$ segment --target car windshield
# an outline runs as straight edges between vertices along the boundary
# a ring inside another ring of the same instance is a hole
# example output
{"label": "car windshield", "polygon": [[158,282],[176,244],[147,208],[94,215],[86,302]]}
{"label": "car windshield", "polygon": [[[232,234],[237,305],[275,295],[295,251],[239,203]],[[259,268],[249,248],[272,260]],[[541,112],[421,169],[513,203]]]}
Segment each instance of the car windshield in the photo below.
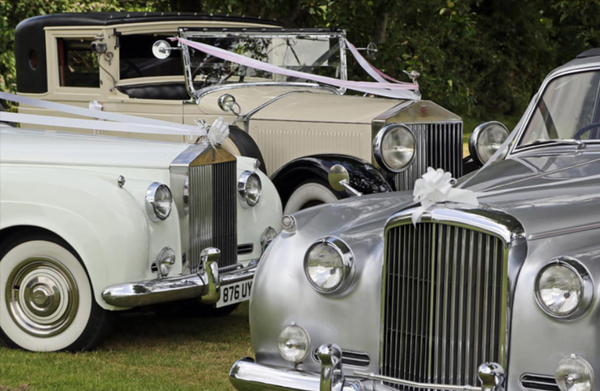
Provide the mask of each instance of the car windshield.
{"label": "car windshield", "polygon": [[518,146],[525,146],[535,144],[549,144],[560,143],[566,140],[589,140],[600,141],[600,71],[587,71],[558,77],[549,83],[538,102],[530,121]]}
{"label": "car windshield", "polygon": [[[185,37],[191,40],[210,45],[252,58],[269,64],[288,69],[318,75],[345,79],[345,59],[340,49],[340,35],[334,34],[302,34],[298,33],[272,34],[238,34],[230,33],[217,35],[208,33],[188,32]],[[230,83],[291,82],[305,82],[305,79],[280,75],[237,64],[214,57],[194,48],[189,48],[190,60],[190,72],[196,90],[214,85]]]}

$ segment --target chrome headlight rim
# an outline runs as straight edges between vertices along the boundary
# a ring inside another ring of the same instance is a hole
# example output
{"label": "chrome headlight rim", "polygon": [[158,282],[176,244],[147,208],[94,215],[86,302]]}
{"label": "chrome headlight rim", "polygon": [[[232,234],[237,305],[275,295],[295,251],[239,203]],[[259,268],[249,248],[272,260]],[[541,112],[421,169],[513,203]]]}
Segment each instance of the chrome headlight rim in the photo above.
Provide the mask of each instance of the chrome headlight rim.
{"label": "chrome headlight rim", "polygon": [[[490,159],[482,160],[482,154],[480,148],[482,147],[479,143],[485,131],[489,131],[492,127],[497,126],[501,128],[506,132],[506,136],[503,141],[503,142],[509,137],[510,133],[508,129],[503,123],[496,121],[489,121],[480,124],[476,126],[469,138],[468,144],[469,154],[478,165],[482,166]],[[507,156],[508,151],[506,147],[500,159],[502,159]]]}
{"label": "chrome headlight rim", "polygon": [[[329,236],[319,239],[311,244],[305,254],[303,265],[305,274],[308,281],[317,292],[324,294],[333,294],[345,291],[353,281],[355,272],[354,256],[348,245],[342,240],[338,238]],[[339,256],[342,261],[342,276],[340,282],[331,288],[324,288],[320,286],[311,278],[308,267],[309,255],[314,248],[320,245],[330,246]]]}
{"label": "chrome headlight rim", "polygon": [[[238,192],[242,200],[246,206],[254,207],[259,203],[262,193],[262,182],[259,175],[254,171],[249,171],[247,170],[242,173],[238,179]],[[250,178],[255,178],[258,184],[258,195],[255,200],[250,197],[249,198],[248,183],[250,180]]]}
{"label": "chrome headlight rim", "polygon": [[[575,258],[565,256],[561,256],[552,259],[539,270],[536,276],[534,284],[535,299],[541,310],[554,319],[563,320],[571,320],[579,317],[585,313],[589,307],[593,299],[594,293],[594,283],[588,270],[580,261]],[[572,310],[564,314],[557,313],[551,310],[546,304],[541,296],[540,284],[540,280],[542,276],[548,269],[557,266],[565,267],[570,271],[578,278],[581,289],[578,305]]]}
{"label": "chrome headlight rim", "polygon": [[[146,192],[145,200],[146,210],[148,216],[151,221],[155,222],[159,222],[164,220],[168,218],[172,210],[173,200],[172,193],[170,189],[167,185],[157,182],[153,182],[148,188]],[[161,191],[166,191],[168,194],[168,202],[169,204],[166,212],[161,211],[157,203],[157,195]]]}
{"label": "chrome headlight rim", "polygon": [[[377,164],[386,170],[395,173],[399,173],[404,171],[411,166],[416,154],[416,140],[414,135],[410,128],[405,125],[397,123],[392,123],[385,126],[379,130],[373,140],[373,155]],[[413,152],[411,157],[405,165],[399,168],[390,166],[384,157],[382,147],[385,137],[389,135],[392,131],[400,129],[406,132],[411,137],[413,146]]]}

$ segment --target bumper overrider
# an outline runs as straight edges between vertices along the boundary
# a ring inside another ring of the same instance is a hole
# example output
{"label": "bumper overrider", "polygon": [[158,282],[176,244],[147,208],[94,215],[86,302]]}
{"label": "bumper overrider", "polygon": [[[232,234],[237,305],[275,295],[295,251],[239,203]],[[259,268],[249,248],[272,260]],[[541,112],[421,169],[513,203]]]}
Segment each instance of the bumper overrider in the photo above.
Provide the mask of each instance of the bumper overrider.
{"label": "bumper overrider", "polygon": [[217,262],[220,256],[220,250],[211,247],[203,250],[201,256],[202,271],[195,274],[120,284],[106,288],[102,293],[102,297],[106,303],[119,307],[136,307],[157,304],[167,302],[198,298],[203,304],[213,304],[219,301],[222,287],[239,282],[253,279],[257,264],[253,263],[250,266],[220,275]]}
{"label": "bumper overrider", "polygon": [[448,385],[420,383],[387,377],[365,372],[355,371],[353,377],[344,377],[342,370],[342,354],[340,348],[332,344],[325,344],[318,348],[317,355],[321,363],[320,373],[309,373],[294,369],[288,369],[255,363],[252,358],[244,358],[237,361],[230,370],[229,377],[235,388],[242,391],[398,391],[383,383],[427,389],[458,391],[502,391],[504,382],[504,372],[501,366],[495,363],[484,363],[479,368],[480,387],[465,385]]}

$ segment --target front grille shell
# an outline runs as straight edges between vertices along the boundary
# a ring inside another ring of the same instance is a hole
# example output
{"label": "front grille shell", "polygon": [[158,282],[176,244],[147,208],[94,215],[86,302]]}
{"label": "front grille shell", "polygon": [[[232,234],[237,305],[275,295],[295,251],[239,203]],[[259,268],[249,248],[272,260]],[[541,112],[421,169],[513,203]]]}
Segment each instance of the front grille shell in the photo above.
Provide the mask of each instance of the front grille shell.
{"label": "front grille shell", "polygon": [[[509,254],[513,245],[521,251],[523,239],[521,225],[513,218],[499,211],[476,209],[465,211],[450,209],[438,209],[423,215],[421,223],[414,227],[410,219],[412,210],[402,212],[390,219],[386,225],[383,272],[380,371],[382,375],[405,380],[437,384],[478,385],[477,367],[485,361],[496,361],[506,368],[510,309]],[[388,385],[406,391],[415,388]],[[411,245],[393,246],[394,241],[399,244],[405,242]]]}

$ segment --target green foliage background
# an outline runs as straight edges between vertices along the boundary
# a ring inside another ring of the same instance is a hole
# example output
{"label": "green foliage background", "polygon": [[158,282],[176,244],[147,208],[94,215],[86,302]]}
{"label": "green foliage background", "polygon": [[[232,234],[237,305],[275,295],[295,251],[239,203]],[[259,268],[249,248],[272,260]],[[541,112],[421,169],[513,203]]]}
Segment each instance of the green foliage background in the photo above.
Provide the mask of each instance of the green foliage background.
{"label": "green foliage background", "polygon": [[419,80],[424,98],[433,100],[461,115],[489,119],[520,114],[546,74],[586,49],[600,46],[600,27],[596,21],[600,11],[600,0],[339,0],[153,0],[145,2],[112,0],[100,2],[89,0],[0,0],[0,89],[14,91],[15,76],[13,31],[18,22],[34,15],[65,12],[112,11],[184,11],[255,16],[281,21],[286,27],[334,27],[346,29],[351,42],[363,46],[374,40],[380,49],[375,65],[393,77],[406,79],[401,71],[414,69],[423,74]]}

